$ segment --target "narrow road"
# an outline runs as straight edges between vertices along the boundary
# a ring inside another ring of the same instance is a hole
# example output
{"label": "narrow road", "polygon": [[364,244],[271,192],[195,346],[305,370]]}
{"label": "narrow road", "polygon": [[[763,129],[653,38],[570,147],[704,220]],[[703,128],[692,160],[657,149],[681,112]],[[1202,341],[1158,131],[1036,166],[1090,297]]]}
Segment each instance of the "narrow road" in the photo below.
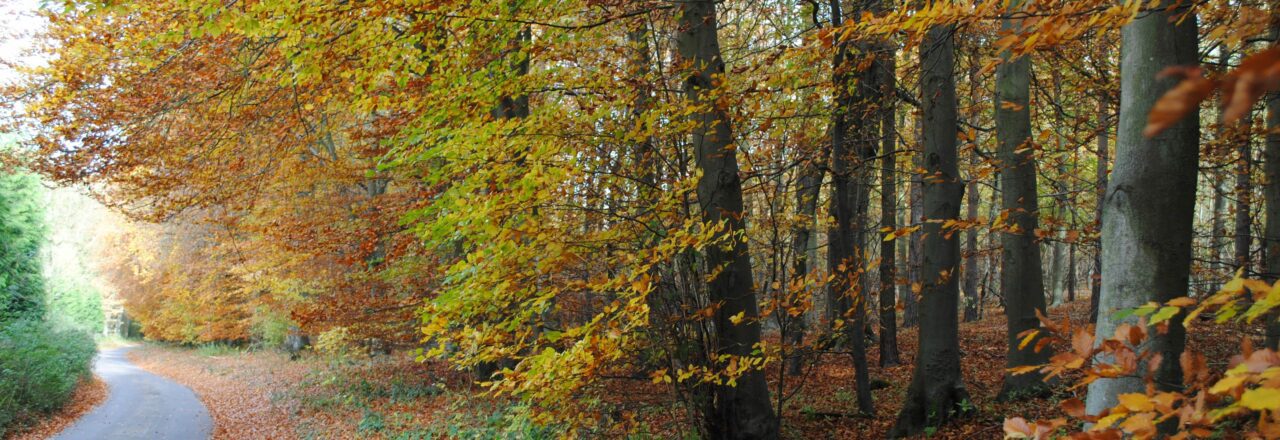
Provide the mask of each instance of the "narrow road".
{"label": "narrow road", "polygon": [[192,440],[209,438],[212,430],[212,421],[204,406],[191,390],[170,380],[150,373],[130,363],[125,355],[130,348],[124,347],[100,352],[93,370],[110,386],[107,400],[54,438],[58,440],[140,439],[159,439]]}

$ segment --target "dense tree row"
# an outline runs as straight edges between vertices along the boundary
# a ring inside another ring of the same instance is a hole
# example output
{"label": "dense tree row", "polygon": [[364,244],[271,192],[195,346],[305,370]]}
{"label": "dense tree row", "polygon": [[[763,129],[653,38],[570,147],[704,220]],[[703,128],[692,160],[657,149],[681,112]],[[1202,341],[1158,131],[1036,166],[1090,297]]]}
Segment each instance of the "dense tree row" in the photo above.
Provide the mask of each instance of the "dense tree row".
{"label": "dense tree row", "polygon": [[[809,1],[384,1],[380,2],[159,0],[144,2],[63,1],[45,11],[48,61],[6,96],[23,104],[11,117],[13,127],[31,135],[28,164],[59,181],[92,184],[105,202],[146,224],[120,234],[110,273],[149,337],[174,340],[244,340],[285,325],[303,332],[352,331],[369,341],[411,346],[476,373],[479,382],[530,403],[536,420],[572,430],[626,429],[627,418],[606,415],[608,382],[619,377],[665,385],[698,431],[714,438],[775,438],[781,433],[783,409],[815,365],[836,355],[851,362],[858,412],[873,415],[872,371],[913,359],[915,372],[892,436],[915,435],[973,411],[960,369],[959,323],[990,313],[1007,314],[1008,372],[1000,397],[1023,400],[1046,392],[1045,376],[1090,363],[1087,415],[1123,406],[1123,395],[1146,392],[1147,381],[1099,369],[1122,354],[1101,341],[1162,314],[1115,314],[1156,301],[1176,308],[1182,299],[1213,293],[1234,274],[1274,281],[1280,233],[1275,95],[1254,104],[1276,81],[1276,5],[1245,1],[1178,2],[1026,1],[997,2]],[[1140,332],[1160,359],[1152,382],[1164,393],[1182,389],[1184,332],[1180,320],[1165,316],[1162,331]],[[1088,295],[1099,323],[1083,347],[1045,316],[1047,305],[1073,301]],[[918,327],[917,353],[899,353],[899,328]],[[1234,211],[1234,234],[1223,222]]]}

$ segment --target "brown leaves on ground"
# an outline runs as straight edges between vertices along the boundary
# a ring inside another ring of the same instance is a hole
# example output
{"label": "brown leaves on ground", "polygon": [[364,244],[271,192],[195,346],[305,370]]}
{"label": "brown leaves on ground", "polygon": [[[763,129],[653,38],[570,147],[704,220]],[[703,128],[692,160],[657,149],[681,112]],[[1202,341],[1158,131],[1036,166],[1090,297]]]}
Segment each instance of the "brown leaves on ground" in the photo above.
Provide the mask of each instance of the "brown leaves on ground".
{"label": "brown leaves on ground", "polygon": [[193,351],[155,346],[145,346],[129,353],[130,360],[146,370],[169,378],[193,389],[207,408],[214,422],[213,439],[285,439],[296,438],[298,402],[291,399],[272,399],[273,395],[287,392],[307,374],[306,364],[289,362],[286,355],[267,352],[252,355],[204,356]]}
{"label": "brown leaves on ground", "polygon": [[[317,356],[304,356],[296,361],[290,361],[287,355],[273,351],[233,351],[217,356],[206,356],[195,350],[157,345],[149,345],[130,353],[131,360],[143,368],[192,387],[214,418],[214,439],[373,438],[392,437],[395,431],[432,426],[448,416],[449,397],[433,392],[423,392],[437,382],[471,395],[480,391],[471,386],[469,374],[449,370],[439,363],[419,363],[406,353],[336,362]],[[386,416],[386,429],[360,431],[361,420],[371,411]]]}
{"label": "brown leaves on ground", "polygon": [[36,440],[49,438],[70,426],[77,420],[105,401],[109,391],[105,382],[95,375],[89,379],[81,382],[62,409],[42,419],[35,424],[4,436],[4,440]]}
{"label": "brown leaves on ground", "polygon": [[[296,438],[307,432],[330,438],[380,438],[396,431],[394,426],[380,432],[359,432],[362,405],[402,425],[426,427],[457,423],[455,412],[467,410],[450,399],[503,405],[490,397],[477,395],[481,390],[470,385],[471,376],[432,362],[418,363],[402,353],[340,365],[309,357],[291,363],[285,355],[272,352],[238,352],[223,356],[205,356],[191,350],[150,345],[131,354],[131,358],[142,367],[193,387],[215,419],[215,439]],[[829,353],[799,377],[786,376],[783,430],[785,438],[884,438],[899,411],[912,371],[918,336],[914,328],[899,332],[902,366],[878,369],[876,344],[869,345],[870,376],[886,385],[873,391],[876,417],[857,416],[853,370],[847,353]],[[1003,381],[1006,349],[1005,320],[1000,309],[992,308],[981,321],[961,324],[962,374],[975,411],[973,416],[942,427],[929,438],[968,439],[1003,438],[1007,416],[1049,420],[1067,413],[1081,413],[1084,390],[1058,386],[1051,398],[1011,402],[995,402]],[[616,409],[610,417],[624,422],[609,432],[596,432],[601,437],[622,437],[644,431],[659,438],[679,437],[693,431],[687,412],[674,402],[669,384],[654,384],[647,376],[620,376],[604,382],[606,400]],[[1189,346],[1211,359],[1227,359],[1234,346],[1213,341],[1239,340],[1241,331],[1256,336],[1256,329],[1208,327],[1189,336]],[[391,383],[412,382],[415,386],[438,382],[459,393],[448,395],[385,396]],[[1083,299],[1050,309],[1049,318],[1059,321],[1068,316],[1074,326],[1087,323],[1088,301]],[[774,400],[779,389],[777,364],[768,370]],[[1060,353],[1071,350],[1070,341],[1056,341],[1052,348]],[[1076,377],[1064,377],[1059,384],[1071,384]],[[1049,429],[1027,423],[1028,430]]]}

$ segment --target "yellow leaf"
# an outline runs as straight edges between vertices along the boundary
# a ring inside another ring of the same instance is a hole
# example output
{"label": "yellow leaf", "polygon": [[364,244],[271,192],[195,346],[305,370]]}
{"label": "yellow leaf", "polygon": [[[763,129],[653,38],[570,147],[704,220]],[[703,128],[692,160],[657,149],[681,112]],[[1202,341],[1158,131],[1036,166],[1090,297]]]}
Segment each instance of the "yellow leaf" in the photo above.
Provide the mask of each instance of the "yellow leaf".
{"label": "yellow leaf", "polygon": [[1241,397],[1240,405],[1253,410],[1276,410],[1280,409],[1280,389],[1270,388],[1259,388],[1246,390]]}
{"label": "yellow leaf", "polygon": [[1231,390],[1243,383],[1247,376],[1243,375],[1229,375],[1216,382],[1209,391],[1213,394],[1221,394]]}
{"label": "yellow leaf", "polygon": [[1121,405],[1132,412],[1140,412],[1151,411],[1154,409],[1154,405],[1145,394],[1133,393],[1126,393],[1118,396],[1118,399]]}
{"label": "yellow leaf", "polygon": [[1024,349],[1027,345],[1031,343],[1038,334],[1040,332],[1037,330],[1028,331],[1019,344],[1018,349],[1020,350]]}
{"label": "yellow leaf", "polygon": [[745,312],[739,312],[739,313],[729,318],[731,322],[735,325],[739,324],[744,318],[745,314]]}

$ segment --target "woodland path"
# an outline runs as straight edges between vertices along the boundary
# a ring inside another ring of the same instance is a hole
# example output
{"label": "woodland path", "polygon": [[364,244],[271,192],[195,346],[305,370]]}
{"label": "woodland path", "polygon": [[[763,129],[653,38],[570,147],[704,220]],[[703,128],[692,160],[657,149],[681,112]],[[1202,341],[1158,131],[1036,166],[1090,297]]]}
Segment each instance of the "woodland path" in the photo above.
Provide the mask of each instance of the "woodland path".
{"label": "woodland path", "polygon": [[106,401],[52,439],[59,440],[134,439],[208,439],[212,431],[212,421],[204,405],[189,388],[139,368],[126,358],[129,346],[99,352],[93,371],[109,385],[109,393]]}

